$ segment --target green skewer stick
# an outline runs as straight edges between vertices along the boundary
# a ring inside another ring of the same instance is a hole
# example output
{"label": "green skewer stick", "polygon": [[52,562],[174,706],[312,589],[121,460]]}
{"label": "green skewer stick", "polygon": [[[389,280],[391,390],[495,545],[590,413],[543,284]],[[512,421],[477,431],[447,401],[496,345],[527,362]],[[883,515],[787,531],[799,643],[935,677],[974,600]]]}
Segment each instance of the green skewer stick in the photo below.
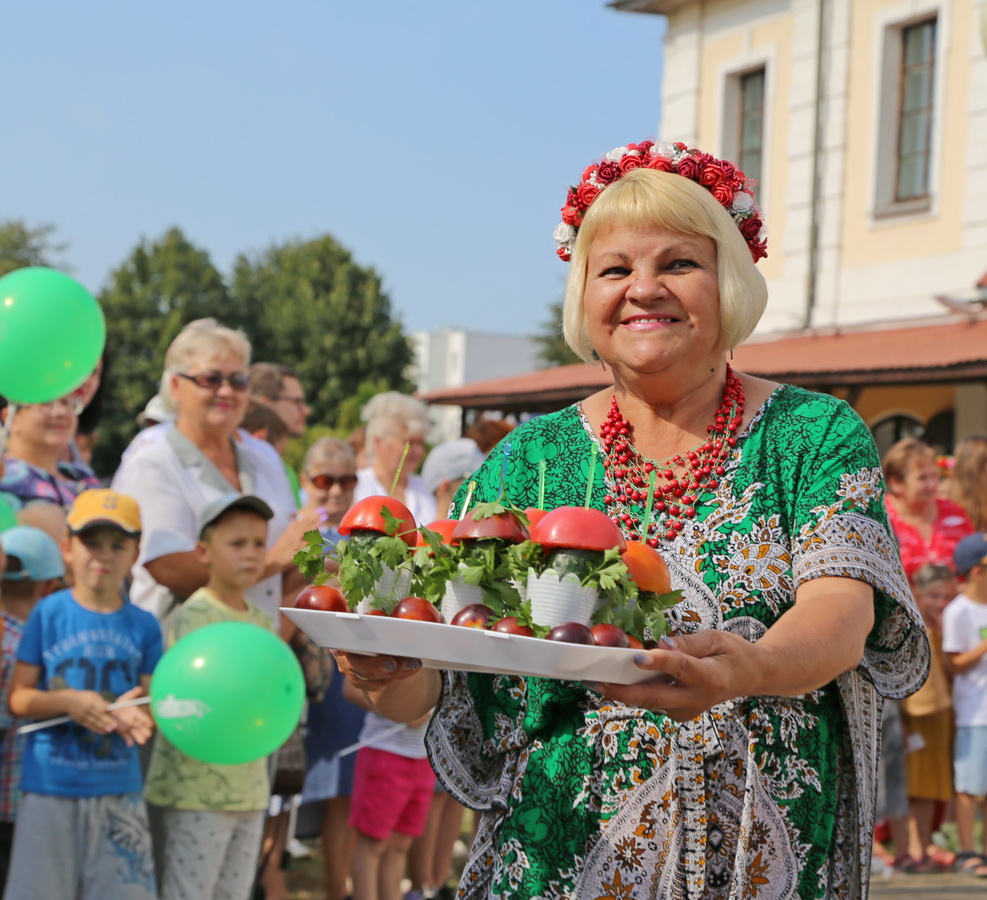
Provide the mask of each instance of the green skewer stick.
{"label": "green skewer stick", "polygon": [[547,460],[541,459],[538,464],[539,468],[539,480],[538,503],[538,509],[543,510],[544,508],[545,484],[547,464]]}
{"label": "green skewer stick", "polygon": [[589,508],[590,504],[595,476],[597,457],[597,451],[594,446],[590,456],[590,467],[586,493],[584,507]]}
{"label": "green skewer stick", "polygon": [[410,441],[405,443],[403,451],[398,464],[388,496],[393,497],[396,489],[401,472],[407,456],[410,450]]}
{"label": "green skewer stick", "polygon": [[645,504],[644,517],[642,521],[641,542],[646,542],[648,538],[648,532],[651,524],[653,509],[653,503],[656,484],[657,471],[653,469],[649,475],[649,486]]}

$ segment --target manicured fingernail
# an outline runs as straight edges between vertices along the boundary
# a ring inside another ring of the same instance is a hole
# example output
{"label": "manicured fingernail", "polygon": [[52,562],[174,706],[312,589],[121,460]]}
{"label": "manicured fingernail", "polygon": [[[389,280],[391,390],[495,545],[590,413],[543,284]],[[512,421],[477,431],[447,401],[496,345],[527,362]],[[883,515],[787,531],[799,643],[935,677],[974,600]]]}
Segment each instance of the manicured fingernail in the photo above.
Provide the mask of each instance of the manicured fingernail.
{"label": "manicured fingernail", "polygon": [[642,667],[646,667],[650,660],[650,657],[646,654],[637,654],[634,658],[634,662],[636,666]]}
{"label": "manicured fingernail", "polygon": [[386,659],[381,662],[381,668],[386,672],[392,672],[396,671],[397,665],[395,660],[391,659]]}
{"label": "manicured fingernail", "polygon": [[421,668],[423,664],[420,659],[407,659],[404,664],[404,670],[416,670]]}
{"label": "manicured fingernail", "polygon": [[661,639],[661,643],[668,649],[675,649],[677,646],[677,644],[673,638],[666,636]]}

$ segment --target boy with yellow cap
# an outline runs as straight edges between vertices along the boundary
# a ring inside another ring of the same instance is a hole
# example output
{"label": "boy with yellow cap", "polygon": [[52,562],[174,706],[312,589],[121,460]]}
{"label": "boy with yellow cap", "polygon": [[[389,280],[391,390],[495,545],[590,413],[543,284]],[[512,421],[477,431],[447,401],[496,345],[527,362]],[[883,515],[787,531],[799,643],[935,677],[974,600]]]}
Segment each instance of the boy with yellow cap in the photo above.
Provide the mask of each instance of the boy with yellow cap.
{"label": "boy with yellow cap", "polygon": [[[9,704],[13,714],[38,720],[67,715],[72,721],[29,733],[23,756],[22,795],[5,898],[57,900],[152,900],[155,896],[153,861],[136,744],[144,743],[152,732],[152,722],[144,707],[109,708],[111,703],[138,698],[147,692],[152,672],[162,653],[161,626],[151,614],[132,605],[122,591],[123,582],[137,558],[141,526],[137,501],[111,490],[93,489],[79,494],[69,512],[62,550],[73,576],[73,588],[53,593],[31,611],[18,649]],[[38,860],[50,858],[51,847],[58,847],[58,865],[38,866]]]}

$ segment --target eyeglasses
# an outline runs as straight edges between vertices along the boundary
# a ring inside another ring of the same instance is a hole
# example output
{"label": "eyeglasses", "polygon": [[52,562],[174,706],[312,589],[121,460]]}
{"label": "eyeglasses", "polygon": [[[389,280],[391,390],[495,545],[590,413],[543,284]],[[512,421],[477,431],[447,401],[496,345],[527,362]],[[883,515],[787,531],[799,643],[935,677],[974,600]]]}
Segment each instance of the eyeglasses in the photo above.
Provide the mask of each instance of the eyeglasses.
{"label": "eyeglasses", "polygon": [[294,403],[299,409],[303,408],[307,405],[304,397],[297,397],[285,395],[271,395],[267,398],[273,401],[280,401]]}
{"label": "eyeglasses", "polygon": [[350,474],[339,476],[335,476],[324,474],[317,475],[309,475],[308,478],[314,486],[320,490],[331,490],[337,483],[344,490],[349,490],[355,487],[358,480],[356,474]]}
{"label": "eyeglasses", "polygon": [[249,379],[246,375],[239,373],[226,375],[216,372],[212,372],[195,375],[191,375],[184,373],[177,373],[178,377],[191,381],[200,388],[215,391],[219,391],[225,382],[232,390],[238,393],[246,391],[249,387]]}
{"label": "eyeglasses", "polygon": [[57,406],[62,406],[74,416],[80,415],[84,408],[84,404],[80,397],[72,395],[44,403],[22,404],[20,408],[34,408],[47,413],[52,413]]}

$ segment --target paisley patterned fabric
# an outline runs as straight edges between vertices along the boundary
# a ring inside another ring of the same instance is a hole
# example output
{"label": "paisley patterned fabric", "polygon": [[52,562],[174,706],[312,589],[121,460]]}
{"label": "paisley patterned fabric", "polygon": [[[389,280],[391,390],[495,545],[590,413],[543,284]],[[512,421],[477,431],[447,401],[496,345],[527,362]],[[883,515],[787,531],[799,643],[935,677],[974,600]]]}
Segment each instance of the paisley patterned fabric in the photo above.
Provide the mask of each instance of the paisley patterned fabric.
{"label": "paisley patterned fabric", "polygon": [[[427,738],[433,764],[450,793],[484,815],[459,889],[461,898],[586,898],[590,900],[643,900],[647,898],[803,898],[866,897],[872,834],[881,696],[902,697],[919,688],[929,668],[929,645],[903,575],[883,504],[883,483],[875,448],[866,427],[844,402],[784,385],[764,404],[741,437],[716,490],[703,494],[696,515],[675,540],[659,547],[684,598],[669,616],[672,634],[717,627],[756,640],[787,610],[800,583],[823,576],[852,577],[874,586],[876,620],[860,667],[818,690],[793,698],[759,696],[734,699],[685,724],[602,698],[575,682],[446,672],[442,699]],[[545,506],[583,505],[592,457],[601,450],[577,405],[526,423],[507,437],[476,476],[475,501],[496,499],[503,483],[507,501],[516,507],[537,506],[540,461],[545,459]],[[591,503],[600,510],[607,489],[597,457]]]}

